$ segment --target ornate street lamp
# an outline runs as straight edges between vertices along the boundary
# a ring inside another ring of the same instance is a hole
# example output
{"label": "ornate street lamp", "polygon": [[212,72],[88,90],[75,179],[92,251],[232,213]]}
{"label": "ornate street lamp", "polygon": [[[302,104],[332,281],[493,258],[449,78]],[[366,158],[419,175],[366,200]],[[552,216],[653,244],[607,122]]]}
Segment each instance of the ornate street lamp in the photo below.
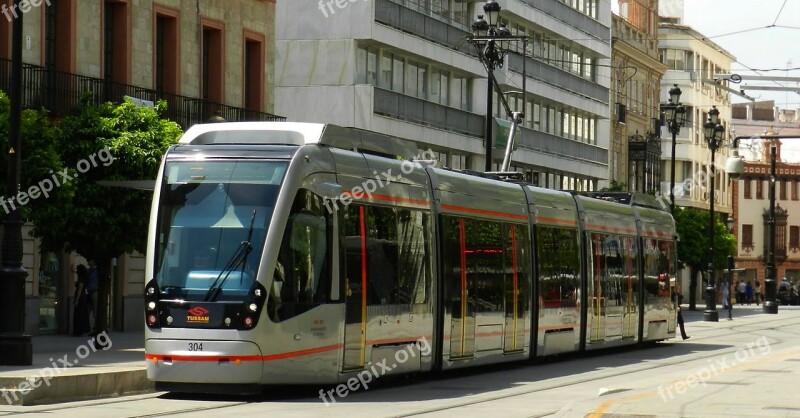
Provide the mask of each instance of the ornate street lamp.
{"label": "ornate street lamp", "polygon": [[[503,67],[510,42],[521,40],[528,42],[526,36],[513,36],[505,23],[500,22],[501,6],[494,0],[489,0],[483,6],[484,14],[478,16],[471,26],[473,33],[470,42],[475,45],[480,59],[487,69],[488,77],[487,89],[486,132],[485,138],[486,146],[486,158],[485,171],[492,171],[493,123],[493,85],[496,81],[493,75],[493,71]],[[501,95],[500,99],[507,109],[508,105]],[[523,91],[525,91],[524,85],[526,77],[523,73]],[[519,120],[515,115],[514,120]]]}
{"label": "ornate street lamp", "polygon": [[[728,264],[727,269],[728,276],[726,285],[728,289],[726,302],[728,310],[728,320],[732,320],[732,311],[731,296],[733,292],[733,276],[735,269],[734,256],[730,255],[727,259]],[[726,221],[726,225],[729,232],[732,233],[734,229],[735,223],[734,219],[730,213]]]}
{"label": "ornate street lamp", "polygon": [[682,91],[675,83],[669,92],[670,97],[667,104],[663,106],[665,112],[668,119],[668,127],[672,137],[671,152],[670,191],[670,204],[671,212],[674,213],[675,201],[674,193],[675,183],[676,146],[676,139],[680,131],[680,127],[684,124],[686,117],[686,108],[680,102],[680,98]]}
{"label": "ornate street lamp", "polygon": [[710,177],[710,197],[709,201],[710,207],[710,229],[710,242],[708,256],[708,284],[706,290],[706,309],[704,312],[704,321],[718,322],[718,313],[715,306],[716,298],[716,290],[714,276],[714,251],[715,219],[714,209],[715,189],[715,153],[723,141],[725,128],[719,123],[719,111],[714,105],[710,111],[708,120],[704,125],[704,134],[711,154]]}
{"label": "ornate street lamp", "polygon": [[[22,265],[23,249],[21,228],[23,223],[20,207],[16,207],[7,213],[3,221],[2,258],[2,265],[0,269],[0,365],[32,365],[32,347],[31,336],[24,333],[25,295],[25,280],[27,272]],[[23,70],[22,55],[23,33],[23,20],[21,16],[13,19],[12,38],[12,70],[11,79],[9,129],[7,179],[6,196],[15,196],[19,193],[21,154],[21,123]]]}

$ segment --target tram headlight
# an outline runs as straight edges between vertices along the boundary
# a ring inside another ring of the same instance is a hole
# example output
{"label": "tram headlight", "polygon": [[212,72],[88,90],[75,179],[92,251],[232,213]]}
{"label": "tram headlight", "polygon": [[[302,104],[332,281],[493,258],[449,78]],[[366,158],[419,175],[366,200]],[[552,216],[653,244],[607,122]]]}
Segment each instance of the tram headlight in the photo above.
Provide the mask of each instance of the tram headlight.
{"label": "tram headlight", "polygon": [[148,324],[151,326],[155,326],[158,320],[157,316],[154,314],[149,314],[147,318]]}
{"label": "tram headlight", "polygon": [[155,294],[155,288],[151,286],[152,287],[148,287],[147,292],[148,295],[152,295]]}
{"label": "tram headlight", "polygon": [[252,303],[247,307],[251,310],[249,311],[256,312],[258,308],[258,306],[254,303]]}
{"label": "tram headlight", "polygon": [[254,292],[254,295],[257,297],[261,297],[262,293],[261,289],[257,288],[256,288]]}
{"label": "tram headlight", "polygon": [[248,316],[244,318],[243,322],[244,326],[248,328],[252,327],[254,323],[254,319],[252,317]]}
{"label": "tram headlight", "polygon": [[148,304],[148,310],[155,310],[156,306],[156,303],[154,301],[150,301]]}

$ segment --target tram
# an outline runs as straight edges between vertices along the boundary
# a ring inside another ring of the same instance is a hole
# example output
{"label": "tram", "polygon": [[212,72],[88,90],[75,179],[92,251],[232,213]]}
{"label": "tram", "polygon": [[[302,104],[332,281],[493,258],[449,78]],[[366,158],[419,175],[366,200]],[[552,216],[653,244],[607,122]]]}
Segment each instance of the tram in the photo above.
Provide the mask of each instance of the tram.
{"label": "tram", "polygon": [[264,384],[338,384],[382,363],[381,375],[440,371],[658,341],[675,337],[676,310],[671,298],[676,268],[676,233],[673,219],[654,197],[635,195],[582,194],[545,189],[496,176],[441,168],[419,157],[416,144],[378,133],[332,125],[280,122],[195,124],[165,155],[155,185],[147,248],[145,295],[145,346],[148,376],[159,390],[248,393],[259,391]]}

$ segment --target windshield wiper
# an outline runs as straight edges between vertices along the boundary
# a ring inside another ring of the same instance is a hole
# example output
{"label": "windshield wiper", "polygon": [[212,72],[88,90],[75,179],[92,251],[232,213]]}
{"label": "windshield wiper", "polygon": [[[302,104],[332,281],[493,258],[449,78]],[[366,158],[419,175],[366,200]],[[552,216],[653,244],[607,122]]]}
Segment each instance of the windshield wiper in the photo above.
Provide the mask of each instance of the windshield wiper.
{"label": "windshield wiper", "polygon": [[237,269],[241,265],[240,283],[243,278],[247,258],[253,247],[251,242],[256,210],[254,210],[252,214],[247,240],[241,242],[239,246],[219,274],[212,283],[209,288],[204,299],[205,302],[214,301],[219,295],[224,285],[231,273]]}

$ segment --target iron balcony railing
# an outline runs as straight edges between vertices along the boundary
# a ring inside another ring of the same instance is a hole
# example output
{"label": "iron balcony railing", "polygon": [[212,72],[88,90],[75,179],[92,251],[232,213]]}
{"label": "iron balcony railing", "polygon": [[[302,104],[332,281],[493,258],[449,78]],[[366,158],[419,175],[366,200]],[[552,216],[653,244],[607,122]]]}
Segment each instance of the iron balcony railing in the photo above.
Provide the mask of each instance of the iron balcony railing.
{"label": "iron balcony railing", "polygon": [[[146,101],[156,102],[162,99],[167,102],[167,108],[163,116],[174,121],[186,129],[195,124],[206,122],[213,116],[219,116],[230,122],[245,121],[285,121],[287,118],[262,112],[216,103],[202,99],[161,92],[145,88],[113,82],[106,80],[58,71],[35,65],[23,64],[23,108],[45,108],[54,116],[64,116],[77,112],[81,104],[81,99],[85,94],[89,102],[96,105],[106,102],[122,102],[125,96]],[[9,60],[0,59],[0,90],[8,93],[11,83],[11,64]]]}

